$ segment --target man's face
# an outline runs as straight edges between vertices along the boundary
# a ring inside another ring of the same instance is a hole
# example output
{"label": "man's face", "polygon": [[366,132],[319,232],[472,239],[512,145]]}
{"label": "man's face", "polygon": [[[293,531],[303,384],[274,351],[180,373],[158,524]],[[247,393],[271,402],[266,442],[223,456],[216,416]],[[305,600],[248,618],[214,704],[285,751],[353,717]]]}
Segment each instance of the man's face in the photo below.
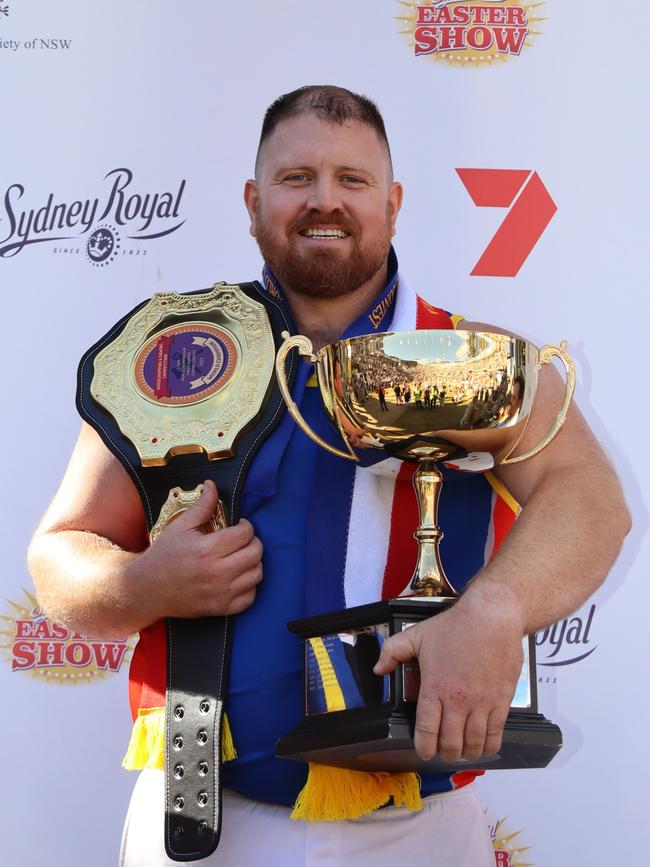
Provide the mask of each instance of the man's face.
{"label": "man's face", "polygon": [[256,238],[264,259],[285,288],[311,297],[334,298],[353,292],[384,270],[401,200],[401,186],[392,180],[389,158],[385,146],[371,127],[356,121],[341,125],[319,119],[316,115],[304,114],[280,122],[264,144],[259,159],[256,180],[246,182],[245,200],[251,219],[251,232]]}

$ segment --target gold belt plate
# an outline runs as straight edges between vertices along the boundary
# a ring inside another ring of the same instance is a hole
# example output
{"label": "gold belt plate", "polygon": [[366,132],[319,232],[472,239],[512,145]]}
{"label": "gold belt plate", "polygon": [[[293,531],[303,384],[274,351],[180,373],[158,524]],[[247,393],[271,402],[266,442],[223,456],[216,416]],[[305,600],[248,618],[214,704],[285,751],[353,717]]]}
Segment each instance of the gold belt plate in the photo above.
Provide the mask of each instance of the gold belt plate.
{"label": "gold belt plate", "polygon": [[94,374],[90,390],[93,398],[113,416],[123,435],[134,444],[143,466],[164,466],[174,455],[202,452],[212,461],[233,456],[237,437],[260,414],[273,372],[275,349],[271,325],[263,304],[249,298],[238,285],[216,284],[210,292],[194,295],[159,293],[133,315],[119,335],[98,353],[94,362]]}

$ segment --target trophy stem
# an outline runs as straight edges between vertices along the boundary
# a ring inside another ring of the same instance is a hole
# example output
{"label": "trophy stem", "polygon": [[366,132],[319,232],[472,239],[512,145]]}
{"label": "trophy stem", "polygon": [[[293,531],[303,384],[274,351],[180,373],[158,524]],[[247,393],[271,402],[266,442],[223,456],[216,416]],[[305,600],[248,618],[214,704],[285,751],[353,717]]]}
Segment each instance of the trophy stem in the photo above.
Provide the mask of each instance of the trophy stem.
{"label": "trophy stem", "polygon": [[443,533],[438,524],[438,506],[443,478],[434,461],[428,458],[421,458],[418,468],[413,478],[413,484],[417,495],[420,523],[414,535],[418,543],[418,561],[408,591],[409,595],[433,598],[455,599],[458,595],[449,582],[445,574],[440,557],[439,546]]}

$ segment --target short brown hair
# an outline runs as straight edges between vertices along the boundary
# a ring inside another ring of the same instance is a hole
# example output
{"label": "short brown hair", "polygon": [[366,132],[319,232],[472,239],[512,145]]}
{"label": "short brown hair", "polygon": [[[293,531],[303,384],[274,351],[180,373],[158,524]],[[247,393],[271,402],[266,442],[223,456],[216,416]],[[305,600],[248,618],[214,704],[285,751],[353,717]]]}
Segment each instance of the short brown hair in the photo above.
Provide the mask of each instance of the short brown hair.
{"label": "short brown hair", "polygon": [[278,124],[288,118],[303,114],[314,114],[323,119],[341,125],[350,121],[358,121],[367,125],[374,129],[381,141],[385,144],[392,172],[392,158],[383,118],[376,104],[368,97],[334,85],[311,85],[301,87],[276,99],[268,108],[264,117],[256,159],[256,171],[259,164],[260,152],[263,144],[270,136]]}

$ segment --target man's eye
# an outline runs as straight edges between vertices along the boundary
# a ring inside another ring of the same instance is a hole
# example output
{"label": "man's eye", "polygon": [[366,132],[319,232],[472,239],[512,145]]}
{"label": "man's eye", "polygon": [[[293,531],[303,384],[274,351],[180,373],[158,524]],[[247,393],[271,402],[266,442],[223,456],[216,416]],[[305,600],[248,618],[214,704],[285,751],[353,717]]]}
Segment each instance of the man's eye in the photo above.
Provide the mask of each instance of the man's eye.
{"label": "man's eye", "polygon": [[301,183],[307,181],[307,175],[302,173],[295,173],[285,177],[284,180],[285,182],[294,183]]}
{"label": "man's eye", "polygon": [[343,176],[341,179],[343,183],[354,185],[361,185],[365,184],[365,180],[357,176]]}

